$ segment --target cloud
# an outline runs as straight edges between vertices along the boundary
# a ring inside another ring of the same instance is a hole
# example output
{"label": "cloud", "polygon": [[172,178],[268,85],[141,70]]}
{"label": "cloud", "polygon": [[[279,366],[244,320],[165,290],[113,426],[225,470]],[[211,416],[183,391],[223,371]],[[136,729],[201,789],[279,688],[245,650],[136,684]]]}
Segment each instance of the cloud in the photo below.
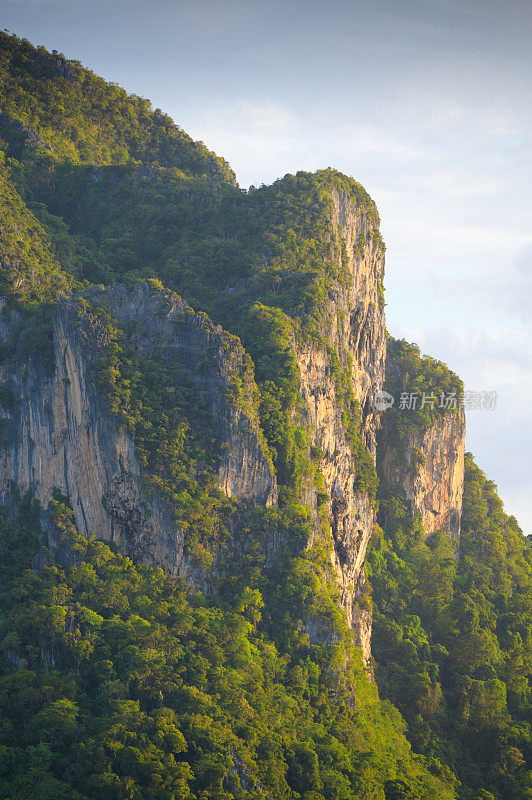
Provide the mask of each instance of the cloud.
{"label": "cloud", "polygon": [[197,111],[188,121],[187,129],[194,137],[198,137],[201,130],[201,139],[207,143],[210,148],[224,155],[236,170],[240,183],[244,186],[254,183],[258,184],[275,179],[289,170],[288,164],[293,157],[295,144],[300,137],[300,123],[296,114],[284,105],[268,101],[261,102],[245,98],[235,100],[229,98],[214,105]]}
{"label": "cloud", "polygon": [[501,296],[505,304],[508,313],[516,314],[518,317],[523,318],[530,323],[532,316],[532,245],[523,249],[516,260],[512,271],[508,274],[504,292]]}
{"label": "cloud", "polygon": [[237,124],[242,124],[250,131],[262,137],[284,137],[296,134],[298,128],[296,116],[287,108],[274,103],[259,104],[243,100],[234,104],[229,113]]}
{"label": "cloud", "polygon": [[345,157],[354,156],[374,156],[386,160],[393,158],[397,162],[409,162],[418,161],[426,155],[420,147],[395,137],[384,128],[376,125],[358,124],[351,129],[347,125],[348,133],[344,132],[343,126],[338,126],[337,136],[332,137],[335,149]]}

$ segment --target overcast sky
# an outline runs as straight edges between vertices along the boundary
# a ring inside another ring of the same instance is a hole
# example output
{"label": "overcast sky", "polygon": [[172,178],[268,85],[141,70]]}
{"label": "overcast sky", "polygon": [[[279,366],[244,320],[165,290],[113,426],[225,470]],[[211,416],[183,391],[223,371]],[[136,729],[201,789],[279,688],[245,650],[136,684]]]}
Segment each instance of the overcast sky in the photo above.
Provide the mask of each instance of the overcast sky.
{"label": "overcast sky", "polygon": [[194,137],[228,159],[243,187],[268,183],[287,172],[333,166],[360,180],[378,204],[387,248],[387,324],[391,334],[417,341],[424,351],[444,360],[463,377],[467,390],[497,390],[497,410],[468,413],[468,444],[481,467],[498,484],[507,511],[517,516],[527,534],[532,532],[532,477],[529,461],[532,450],[532,254],[531,67],[532,3],[528,0],[389,0],[385,2],[290,0],[150,0],[0,0],[3,27],[78,60],[108,79],[152,100]]}

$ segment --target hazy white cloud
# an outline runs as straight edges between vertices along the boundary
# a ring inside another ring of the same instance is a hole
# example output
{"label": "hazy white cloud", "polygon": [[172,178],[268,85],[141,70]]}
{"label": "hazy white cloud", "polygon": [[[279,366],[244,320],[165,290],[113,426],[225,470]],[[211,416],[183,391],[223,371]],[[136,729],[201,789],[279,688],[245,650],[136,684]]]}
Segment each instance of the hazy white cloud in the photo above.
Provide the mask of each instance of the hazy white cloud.
{"label": "hazy white cloud", "polygon": [[427,191],[433,192],[441,200],[472,198],[491,196],[504,191],[507,187],[508,181],[502,177],[490,179],[487,175],[484,179],[473,180],[462,172],[455,174],[446,170],[432,173],[426,176],[424,182]]}
{"label": "hazy white cloud", "polygon": [[300,124],[296,114],[283,105],[267,101],[262,103],[251,99],[228,99],[212,107],[197,110],[196,114],[190,116],[188,130],[194,138],[200,138],[207,143],[209,147],[227,158],[237,173],[240,182],[245,188],[254,181],[259,183],[272,180],[283,173],[279,171],[286,162],[285,172],[289,169],[288,165],[293,157],[295,145],[299,138]]}
{"label": "hazy white cloud", "polygon": [[420,147],[397,138],[383,128],[376,125],[356,124],[352,127],[347,126],[347,133],[342,125],[335,131],[336,135],[331,137],[335,150],[342,154],[342,157],[356,156],[367,156],[381,160],[388,160],[392,159],[396,162],[409,163],[422,160],[426,155]]}
{"label": "hazy white cloud", "polygon": [[228,113],[235,114],[237,122],[248,128],[254,133],[263,137],[284,137],[297,134],[298,126],[296,116],[288,109],[274,103],[270,103],[262,105],[248,101],[242,101],[234,106]]}

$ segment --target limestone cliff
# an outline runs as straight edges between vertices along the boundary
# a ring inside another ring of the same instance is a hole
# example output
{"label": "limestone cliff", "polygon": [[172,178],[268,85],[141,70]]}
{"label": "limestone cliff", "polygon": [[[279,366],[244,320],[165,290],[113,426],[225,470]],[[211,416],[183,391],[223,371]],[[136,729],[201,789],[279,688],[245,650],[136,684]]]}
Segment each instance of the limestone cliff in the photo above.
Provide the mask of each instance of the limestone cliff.
{"label": "limestone cliff", "polygon": [[[207,412],[208,433],[216,450],[216,482],[224,494],[247,505],[267,506],[277,503],[277,485],[270,454],[259,424],[253,366],[237,338],[215,326],[205,314],[196,314],[179,296],[148,284],[87,288],[81,295],[62,299],[53,310],[53,370],[25,341],[29,324],[13,311],[5,311],[0,331],[4,356],[0,366],[2,435],[0,442],[0,502],[8,502],[14,485],[22,492],[31,490],[46,509],[55,489],[69,496],[80,531],[113,541],[127,554],[203,584],[197,566],[189,559],[182,527],[177,525],[164,493],[151,486],[148,492],[133,433],[119,421],[119,408],[113,412],[96,374],[103,357],[114,346],[109,325],[119,327],[134,352],[145,361],[174,365],[176,388],[184,383]],[[385,379],[386,337],[382,291],[384,252],[374,205],[354,189],[332,183],[326,231],[336,263],[326,275],[326,293],[319,330],[313,335],[299,335],[295,324],[291,343],[299,374],[299,393],[294,422],[308,433],[308,441],[319,470],[319,481],[310,476],[303,484],[301,500],[310,508],[313,522],[311,540],[330,535],[331,562],[340,592],[340,601],[368,663],[370,656],[371,616],[364,599],[364,560],[376,513],[374,472],[379,414],[373,402]],[[402,486],[414,509],[421,513],[427,533],[442,528],[458,538],[462,489],[464,423],[462,414],[445,413],[429,425],[411,425],[399,441],[385,424],[379,456],[383,480]]]}
{"label": "limestone cliff", "polygon": [[54,369],[50,370],[41,355],[24,355],[24,348],[15,344],[22,326],[17,312],[7,313],[8,322],[2,322],[1,337],[8,355],[0,366],[0,379],[2,390],[0,460],[0,501],[9,502],[13,483],[21,493],[31,489],[45,510],[55,489],[69,496],[79,530],[116,543],[123,551],[144,562],[162,566],[176,574],[186,575],[189,568],[184,549],[183,537],[162,494],[152,488],[148,499],[132,436],[109,411],[109,405],[96,380],[95,371],[110,342],[109,331],[93,308],[103,307],[128,332],[129,342],[140,355],[175,362],[179,382],[185,382],[207,407],[213,434],[219,444],[218,483],[226,494],[246,502],[268,505],[276,501],[276,484],[253,409],[253,373],[239,341],[212,324],[204,314],[195,314],[176,294],[153,290],[145,283],[128,289],[119,285],[106,289],[87,290],[82,298],[64,299],[57,305],[53,318]]}
{"label": "limestone cliff", "polygon": [[413,428],[406,434],[400,447],[394,446],[386,437],[386,425],[384,425],[382,468],[382,476],[389,484],[399,484],[404,490],[413,510],[420,513],[426,534],[442,530],[446,531],[457,546],[459,540],[464,474],[465,419],[462,411],[444,414],[428,429]]}
{"label": "limestone cliff", "polygon": [[[118,423],[94,374],[111,343],[109,331],[93,309],[104,308],[112,322],[124,331],[131,347],[143,358],[178,364],[181,377],[208,409],[212,431],[220,452],[217,469],[218,484],[226,496],[265,506],[277,501],[276,480],[254,408],[253,368],[237,339],[216,326],[203,314],[195,314],[178,296],[143,285],[127,288],[121,285],[84,290],[82,298],[61,299],[53,315],[54,374],[28,348],[12,347],[24,325],[13,311],[3,324],[2,339],[12,356],[3,360],[0,371],[4,394],[13,398],[1,407],[4,434],[1,445],[0,500],[8,501],[13,482],[20,491],[32,490],[45,508],[55,488],[69,495],[80,530],[114,542],[126,553],[179,574],[189,574],[183,538],[161,493],[152,489],[148,498],[132,434]],[[378,418],[372,399],[383,384],[386,340],[382,296],[384,249],[378,231],[378,217],[374,205],[354,182],[345,188],[332,182],[325,237],[330,242],[336,265],[326,277],[326,297],[320,334],[311,338],[294,335],[293,346],[300,377],[297,425],[307,429],[311,446],[318,452],[328,519],[332,535],[331,558],[348,620],[368,658],[371,618],[361,603],[365,552],[375,519],[374,497],[361,480],[361,458],[374,463]],[[313,537],[323,535],[323,502],[319,515],[317,486],[310,480],[301,499],[312,509]]]}
{"label": "limestone cliff", "polygon": [[[412,512],[420,513],[426,535],[437,531],[446,531],[457,548],[459,542],[464,473],[465,416],[459,402],[459,396],[463,388],[459,379],[443,364],[429,357],[422,357],[416,345],[390,339],[388,349],[386,372],[386,386],[396,403],[382,415],[382,429],[379,435],[379,469],[381,481],[401,488],[410,504]],[[413,407],[401,409],[400,398],[403,391],[407,398],[414,398]],[[423,403],[423,397],[432,398],[429,405]]]}
{"label": "limestone cliff", "polygon": [[[341,593],[341,601],[367,661],[370,655],[371,615],[357,602],[364,585],[363,567],[367,545],[374,525],[375,507],[368,491],[360,491],[357,484],[359,468],[347,430],[338,371],[342,371],[352,387],[353,398],[360,408],[360,439],[371,458],[375,460],[378,414],[373,403],[375,392],[381,389],[383,383],[386,349],[386,337],[382,293],[382,283],[384,272],[384,250],[374,217],[358,205],[345,192],[333,190],[332,224],[348,275],[348,281],[330,283],[326,313],[325,348],[315,344],[298,346],[296,351],[301,380],[301,391],[306,404],[312,444],[322,452],[320,467],[330,501],[326,506],[334,544],[332,559]],[[331,350],[340,362],[335,365]]]}

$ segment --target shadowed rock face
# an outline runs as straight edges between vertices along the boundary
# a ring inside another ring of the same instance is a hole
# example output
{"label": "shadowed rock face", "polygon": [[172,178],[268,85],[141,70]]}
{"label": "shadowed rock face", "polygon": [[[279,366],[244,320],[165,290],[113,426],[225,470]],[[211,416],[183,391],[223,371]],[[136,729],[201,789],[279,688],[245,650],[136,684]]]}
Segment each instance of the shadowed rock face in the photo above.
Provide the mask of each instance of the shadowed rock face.
{"label": "shadowed rock face", "polygon": [[[37,357],[2,364],[0,378],[4,388],[10,388],[14,400],[0,410],[3,422],[0,455],[0,500],[8,503],[13,481],[21,492],[31,489],[46,509],[55,488],[69,496],[80,532],[116,542],[124,552],[147,563],[159,565],[175,574],[186,575],[188,568],[184,554],[183,539],[162,496],[155,489],[146,497],[131,435],[118,427],[93,377],[94,368],[109,342],[108,330],[75,299],[61,301],[53,318],[55,369],[51,377]],[[243,501],[268,505],[277,501],[276,478],[264,453],[256,417],[252,411],[253,376],[239,341],[213,325],[205,315],[195,315],[176,294],[151,291],[147,284],[128,289],[122,286],[85,293],[88,300],[106,308],[120,324],[134,323],[130,342],[145,358],[157,352],[177,363],[178,372],[206,403],[213,421],[213,430],[222,446],[218,472],[220,486],[227,494]],[[1,334],[5,343],[18,325],[14,314],[10,323],[3,323]],[[240,379],[241,393],[238,403],[234,398],[234,377]]]}
{"label": "shadowed rock face", "polygon": [[[195,314],[180,297],[170,292],[153,294],[144,286],[129,291],[121,286],[113,286],[103,292],[90,295],[90,299],[104,306],[121,325],[134,327],[130,340],[139,354],[148,358],[157,352],[162,355],[164,361],[176,363],[188,385],[194,389],[196,395],[206,400],[216,437],[222,445],[222,454],[218,470],[219,485],[227,496],[267,506],[277,502],[277,488],[273,471],[264,454],[257,417],[253,411],[253,372],[238,338],[215,326],[204,313]],[[240,402],[235,397],[235,380],[242,385]]]}

